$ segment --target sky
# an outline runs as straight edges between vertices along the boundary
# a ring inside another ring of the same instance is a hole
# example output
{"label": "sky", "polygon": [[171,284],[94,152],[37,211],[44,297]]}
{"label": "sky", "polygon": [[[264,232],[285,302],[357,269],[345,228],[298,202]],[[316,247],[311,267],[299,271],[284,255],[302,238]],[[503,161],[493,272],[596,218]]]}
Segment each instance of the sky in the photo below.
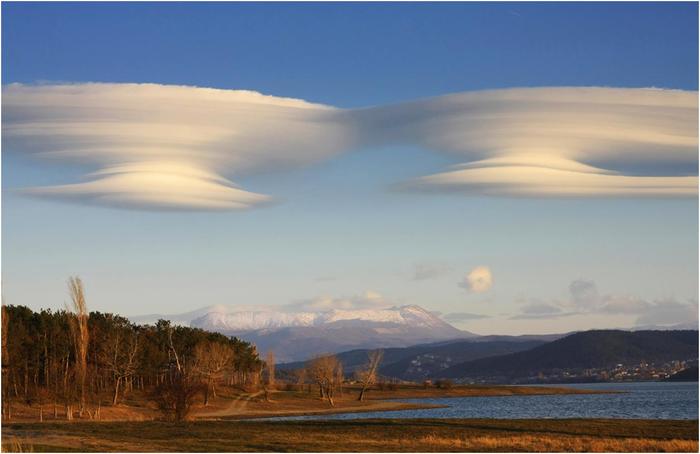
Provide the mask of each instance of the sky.
{"label": "sky", "polygon": [[67,299],[66,278],[76,274],[84,279],[90,308],[129,315],[184,312],[215,304],[264,307],[327,299],[345,307],[350,303],[388,305],[416,304],[438,313],[459,328],[483,334],[555,333],[573,330],[697,322],[698,276],[697,124],[698,44],[697,3],[557,4],[214,4],[2,3],[3,152],[2,157],[2,290],[5,303],[61,309]]}

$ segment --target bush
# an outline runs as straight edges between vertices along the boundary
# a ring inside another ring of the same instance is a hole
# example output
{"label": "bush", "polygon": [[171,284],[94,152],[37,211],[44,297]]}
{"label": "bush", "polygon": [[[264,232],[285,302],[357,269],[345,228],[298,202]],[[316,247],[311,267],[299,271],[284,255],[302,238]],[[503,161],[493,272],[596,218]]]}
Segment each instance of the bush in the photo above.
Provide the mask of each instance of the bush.
{"label": "bush", "polygon": [[186,420],[197,395],[206,392],[206,385],[184,373],[175,371],[154,389],[151,396],[165,420],[179,422]]}
{"label": "bush", "polygon": [[435,386],[439,389],[451,389],[453,385],[452,381],[448,379],[444,379],[436,381]]}

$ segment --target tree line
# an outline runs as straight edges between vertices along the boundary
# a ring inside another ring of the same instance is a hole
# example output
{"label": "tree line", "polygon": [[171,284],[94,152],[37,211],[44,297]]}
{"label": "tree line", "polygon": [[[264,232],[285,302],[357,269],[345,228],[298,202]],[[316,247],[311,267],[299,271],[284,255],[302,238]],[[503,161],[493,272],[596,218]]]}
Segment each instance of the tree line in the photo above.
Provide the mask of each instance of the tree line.
{"label": "tree line", "polygon": [[20,401],[29,405],[38,404],[39,418],[43,419],[43,406],[53,404],[53,415],[56,419],[60,411],[69,421],[75,417],[99,419],[102,405],[117,405],[135,390],[153,401],[167,419],[180,420],[185,418],[195,399],[201,396],[205,405],[216,394],[217,386],[226,385],[256,388],[262,384],[265,367],[254,345],[236,338],[195,328],[175,326],[163,319],[152,325],[138,325],[121,316],[108,313],[88,312],[83,285],[79,278],[71,278],[68,285],[72,305],[64,310],[43,310],[36,312],[24,306],[2,306],[2,416],[5,421],[12,419],[12,403]]}

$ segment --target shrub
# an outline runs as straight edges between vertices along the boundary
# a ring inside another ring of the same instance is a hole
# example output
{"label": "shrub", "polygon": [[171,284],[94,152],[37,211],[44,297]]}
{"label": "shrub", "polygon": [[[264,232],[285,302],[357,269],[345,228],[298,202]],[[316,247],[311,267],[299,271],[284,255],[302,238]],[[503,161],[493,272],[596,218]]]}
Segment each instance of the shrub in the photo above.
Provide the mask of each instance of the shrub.
{"label": "shrub", "polygon": [[165,420],[178,422],[186,420],[197,395],[206,392],[206,385],[200,381],[196,380],[184,373],[175,371],[154,389],[151,396]]}
{"label": "shrub", "polygon": [[448,379],[443,379],[436,381],[435,386],[440,389],[451,389],[453,385],[452,381]]}

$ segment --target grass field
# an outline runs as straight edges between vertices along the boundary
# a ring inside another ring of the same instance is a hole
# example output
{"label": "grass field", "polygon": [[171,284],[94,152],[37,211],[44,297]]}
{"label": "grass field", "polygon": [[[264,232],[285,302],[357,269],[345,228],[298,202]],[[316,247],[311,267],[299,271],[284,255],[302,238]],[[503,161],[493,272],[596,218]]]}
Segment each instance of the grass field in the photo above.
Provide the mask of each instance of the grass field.
{"label": "grass field", "polygon": [[162,451],[171,452],[194,451],[322,452],[327,451],[374,452],[399,451],[555,451],[682,452],[698,452],[698,421],[564,419],[560,420],[493,420],[479,419],[457,420],[434,419],[412,420],[377,419],[375,420],[276,422],[254,421],[197,421],[179,425],[153,421],[133,422],[17,423],[3,426],[3,451]]}

